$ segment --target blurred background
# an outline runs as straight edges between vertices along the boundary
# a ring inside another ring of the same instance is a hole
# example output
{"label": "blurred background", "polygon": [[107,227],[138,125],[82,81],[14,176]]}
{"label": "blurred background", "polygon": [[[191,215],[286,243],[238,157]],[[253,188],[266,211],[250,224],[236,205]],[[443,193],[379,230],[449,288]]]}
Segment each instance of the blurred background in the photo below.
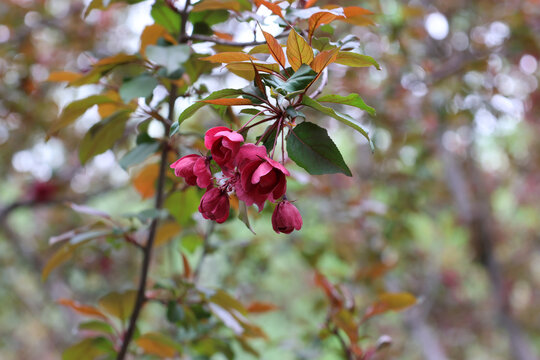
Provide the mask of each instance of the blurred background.
{"label": "blurred background", "polygon": [[[378,60],[382,70],[331,65],[328,88],[337,94],[359,93],[378,115],[355,114],[374,136],[375,150],[373,155],[364,139],[333,120],[322,117],[316,121],[326,124],[354,174],[351,179],[342,175],[310,176],[292,164],[289,190],[305,220],[302,230],[289,236],[275,235],[270,225],[271,209],[251,214],[255,236],[236,218],[216,228],[210,240],[212,251],[201,266],[200,286],[226,288],[243,302],[264,301],[275,304],[279,309],[251,317],[268,335],[268,339],[253,342],[263,359],[342,359],[338,343],[319,339],[328,304],[323,292],[312,281],[316,269],[352,293],[358,308],[367,308],[381,291],[411,292],[419,303],[406,311],[375,316],[360,329],[370,343],[387,334],[393,343],[377,356],[381,359],[415,359],[534,360],[540,356],[540,94],[538,90],[540,47],[540,0],[472,1],[443,1],[351,0],[338,3],[361,6],[374,11],[377,26],[355,27],[340,22],[331,37],[358,36],[364,53]],[[143,28],[150,23],[151,0],[128,6],[119,4],[81,18],[87,2],[64,0],[3,0],[0,7],[0,359],[57,359],[65,348],[76,341],[79,316],[55,303],[58,298],[71,298],[90,305],[110,290],[134,288],[140,262],[139,254],[108,239],[94,243],[53,271],[45,282],[40,275],[53,251],[48,238],[90,223],[89,217],[74,212],[65,202],[83,203],[118,217],[153,207],[131,186],[136,169],[126,172],[116,162],[134,141],[129,135],[115,152],[107,151],[81,167],[76,150],[85,132],[100,119],[93,108],[58,137],[45,141],[45,132],[66,103],[99,91],[101,84],[69,88],[46,81],[53,70],[85,71],[98,59],[121,52],[137,53]],[[181,267],[180,248],[194,264],[200,257],[207,223],[197,214],[155,251],[151,279],[166,279]],[[222,123],[218,115],[207,110],[186,121],[185,129],[200,133]],[[214,76],[203,79],[210,89],[244,86],[245,81],[216,68]],[[225,22],[219,26],[237,34],[235,40],[251,42],[253,34]],[[142,326],[160,328],[163,314],[150,308]],[[181,206],[185,213],[196,210],[201,194],[194,190]],[[164,129],[150,123],[149,133],[159,137]],[[175,108],[179,114],[189,103],[179,99]],[[254,358],[236,348],[236,359]],[[267,17],[266,26],[272,30],[272,17]],[[186,146],[197,146],[195,136]]]}

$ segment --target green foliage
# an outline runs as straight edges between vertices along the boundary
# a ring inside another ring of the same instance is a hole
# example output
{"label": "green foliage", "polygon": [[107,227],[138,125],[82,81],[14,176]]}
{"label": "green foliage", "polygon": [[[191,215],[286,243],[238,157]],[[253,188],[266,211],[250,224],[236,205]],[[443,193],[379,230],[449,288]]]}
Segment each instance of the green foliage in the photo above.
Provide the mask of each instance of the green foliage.
{"label": "green foliage", "polygon": [[345,163],[338,149],[324,128],[310,122],[305,121],[294,128],[291,132],[287,140],[287,150],[292,160],[311,174],[316,175],[336,173],[342,173],[348,176],[352,176],[351,171]]}

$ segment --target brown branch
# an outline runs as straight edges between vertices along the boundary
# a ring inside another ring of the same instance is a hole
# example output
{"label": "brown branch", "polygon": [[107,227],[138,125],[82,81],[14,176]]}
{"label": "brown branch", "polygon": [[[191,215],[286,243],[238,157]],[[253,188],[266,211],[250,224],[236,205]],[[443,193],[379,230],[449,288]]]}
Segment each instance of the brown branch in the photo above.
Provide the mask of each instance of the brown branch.
{"label": "brown branch", "polygon": [[[143,260],[141,270],[141,274],[138,287],[136,300],[133,311],[131,315],[128,327],[122,340],[122,346],[117,356],[117,360],[123,360],[126,355],[134,334],[138,318],[143,307],[147,299],[145,295],[147,281],[152,255],[153,246],[159,219],[158,216],[152,220],[150,227],[147,241],[142,249],[143,253]],[[161,157],[155,201],[155,209],[162,210],[164,199],[164,187],[168,162],[169,142],[168,135],[170,131],[170,126],[174,121],[174,106],[178,96],[177,91],[177,87],[173,83],[169,95],[169,105],[167,122],[163,122],[166,136],[162,142]],[[184,9],[181,14],[181,32],[179,38],[179,43],[186,42],[186,24],[189,14],[188,9],[190,5],[190,0],[187,0]]]}

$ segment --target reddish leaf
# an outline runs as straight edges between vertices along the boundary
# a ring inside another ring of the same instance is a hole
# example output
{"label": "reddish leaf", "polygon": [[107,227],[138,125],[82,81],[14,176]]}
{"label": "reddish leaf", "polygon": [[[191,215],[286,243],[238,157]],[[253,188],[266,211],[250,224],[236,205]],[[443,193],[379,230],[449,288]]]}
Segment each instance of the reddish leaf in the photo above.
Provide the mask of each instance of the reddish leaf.
{"label": "reddish leaf", "polygon": [[235,98],[228,98],[224,99],[203,100],[201,101],[209,104],[222,105],[232,106],[239,105],[251,105],[252,103],[249,99]]}
{"label": "reddish leaf", "polygon": [[262,4],[270,10],[276,15],[282,18],[283,18],[282,9],[278,5],[265,0],[254,0],[255,3],[258,9]]}
{"label": "reddish leaf", "polygon": [[310,16],[308,23],[309,24],[308,39],[311,39],[315,30],[320,26],[331,22],[337,19],[341,19],[345,17],[329,12],[326,11],[322,12],[318,12]]}
{"label": "reddish leaf", "polygon": [[263,313],[275,310],[279,308],[275,305],[271,303],[265,302],[257,302],[257,301],[248,305],[246,308],[249,313]]}
{"label": "reddish leaf", "polygon": [[308,8],[314,5],[317,1],[318,0],[307,0],[304,6],[304,8]]}
{"label": "reddish leaf", "polygon": [[339,50],[340,49],[336,48],[335,49],[327,50],[320,53],[314,58],[310,66],[315,72],[319,73],[330,64],[336,61],[338,54]]}
{"label": "reddish leaf", "polygon": [[233,35],[227,33],[216,31],[214,29],[214,35],[219,38],[222,39],[229,41],[232,41],[233,39]]}
{"label": "reddish leaf", "polygon": [[211,56],[200,58],[202,60],[211,62],[216,63],[228,63],[244,61],[254,60],[255,58],[247,54],[240,52],[224,52],[220,53]]}
{"label": "reddish leaf", "polygon": [[263,34],[270,50],[270,52],[272,56],[276,61],[276,62],[282,66],[282,68],[285,68],[285,64],[286,60],[285,55],[281,46],[275,37],[274,37],[270,34],[264,31],[262,31]]}
{"label": "reddish leaf", "polygon": [[186,256],[185,257],[184,253],[181,253],[183,263],[184,273],[185,278],[189,279],[191,276],[192,272],[191,267]]}
{"label": "reddish leaf", "polygon": [[155,193],[155,183],[158,177],[159,168],[159,164],[153,163],[155,164],[149,164],[138,173],[133,180],[133,185],[140,195],[144,199],[152,197]]}
{"label": "reddish leaf", "polygon": [[314,280],[316,285],[323,289],[327,297],[330,301],[333,307],[341,308],[343,304],[343,300],[341,295],[337,289],[331,284],[325,276],[316,271]]}
{"label": "reddish leaf", "polygon": [[144,56],[147,45],[155,45],[159,39],[159,38],[163,37],[168,41],[173,44],[177,44],[177,41],[167,31],[162,25],[156,23],[146,26],[142,33],[140,37],[141,42],[140,49],[140,53]]}
{"label": "reddish leaf", "polygon": [[70,82],[78,79],[82,77],[83,75],[78,73],[64,71],[60,71],[56,72],[51,72],[47,81],[52,82]]}
{"label": "reddish leaf", "polygon": [[57,301],[60,304],[64,306],[69,307],[75,311],[83,315],[96,317],[107,320],[107,318],[100,310],[94,307],[86,305],[80,304],[79,303],[69,299],[62,298]]}

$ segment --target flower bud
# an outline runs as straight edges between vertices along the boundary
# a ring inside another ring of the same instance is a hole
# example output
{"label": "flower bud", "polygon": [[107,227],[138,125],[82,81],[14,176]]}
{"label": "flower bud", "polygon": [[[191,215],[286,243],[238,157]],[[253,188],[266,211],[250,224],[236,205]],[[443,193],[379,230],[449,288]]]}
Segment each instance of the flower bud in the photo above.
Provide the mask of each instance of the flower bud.
{"label": "flower bud", "polygon": [[228,218],[229,214],[229,198],[226,192],[218,188],[211,188],[203,195],[199,207],[199,211],[205,219],[213,220],[218,223],[222,223]]}
{"label": "flower bud", "polygon": [[273,228],[276,233],[283,233],[288,234],[295,230],[300,230],[303,223],[301,215],[299,211],[293,204],[286,200],[281,201],[283,202],[278,203],[273,213],[272,218],[272,224]]}
{"label": "flower bud", "polygon": [[208,158],[200,155],[193,154],[182,157],[169,166],[175,170],[175,175],[179,177],[183,177],[188,185],[196,185],[202,188],[206,188],[211,185],[211,181],[212,175],[209,166]]}

